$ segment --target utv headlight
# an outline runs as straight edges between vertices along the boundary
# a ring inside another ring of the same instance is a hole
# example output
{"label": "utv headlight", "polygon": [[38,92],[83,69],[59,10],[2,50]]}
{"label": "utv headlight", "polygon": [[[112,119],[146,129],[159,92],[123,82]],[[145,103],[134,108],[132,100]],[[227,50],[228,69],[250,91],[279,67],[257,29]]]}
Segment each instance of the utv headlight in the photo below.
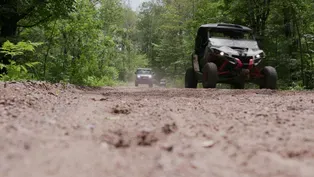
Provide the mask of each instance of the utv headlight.
{"label": "utv headlight", "polygon": [[152,76],[150,75],[147,77],[152,78]]}
{"label": "utv headlight", "polygon": [[139,74],[138,76],[137,74],[137,78],[140,78]]}
{"label": "utv headlight", "polygon": [[255,59],[260,59],[264,57],[264,53],[260,53],[260,54],[255,55]]}
{"label": "utv headlight", "polygon": [[224,56],[228,55],[226,53],[216,49],[213,49],[213,52],[217,55]]}

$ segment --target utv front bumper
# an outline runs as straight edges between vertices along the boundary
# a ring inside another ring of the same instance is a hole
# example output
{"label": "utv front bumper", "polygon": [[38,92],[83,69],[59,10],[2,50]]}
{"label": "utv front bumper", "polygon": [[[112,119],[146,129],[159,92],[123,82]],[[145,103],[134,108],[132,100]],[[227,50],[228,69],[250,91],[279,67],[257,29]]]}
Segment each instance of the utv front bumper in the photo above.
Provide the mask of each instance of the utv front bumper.
{"label": "utv front bumper", "polygon": [[256,66],[260,63],[264,56],[264,54],[258,54],[249,56],[244,54],[238,55],[234,55],[226,53],[222,51],[216,49],[212,49],[212,52],[209,58],[208,59],[209,61],[213,59],[210,58],[214,58],[214,60],[219,61],[223,61],[222,65],[230,65],[230,68],[238,69],[242,68],[247,69],[251,69],[255,66]]}
{"label": "utv front bumper", "polygon": [[153,83],[153,79],[148,77],[138,77],[140,78],[136,78],[135,82],[138,84],[152,84]]}
{"label": "utv front bumper", "polygon": [[261,59],[254,59],[254,57],[250,56],[231,56],[233,57],[226,56],[222,56],[222,60],[220,60],[218,67],[218,74],[220,75],[231,76],[229,77],[237,76],[254,77],[260,77],[260,72],[258,68],[256,67],[261,61]]}
{"label": "utv front bumper", "polygon": [[[210,53],[207,58],[205,56],[205,63],[208,62],[212,62],[216,64],[218,72],[217,70],[219,76],[219,80],[223,83],[224,81],[229,82],[231,78],[231,80],[238,79],[243,80],[241,79],[247,80],[256,79],[262,77],[259,67],[256,66],[260,64],[260,63],[263,58],[261,57],[263,56],[249,56],[231,55],[220,51],[216,51],[211,53]],[[202,79],[204,73],[200,72],[196,72],[198,78]]]}

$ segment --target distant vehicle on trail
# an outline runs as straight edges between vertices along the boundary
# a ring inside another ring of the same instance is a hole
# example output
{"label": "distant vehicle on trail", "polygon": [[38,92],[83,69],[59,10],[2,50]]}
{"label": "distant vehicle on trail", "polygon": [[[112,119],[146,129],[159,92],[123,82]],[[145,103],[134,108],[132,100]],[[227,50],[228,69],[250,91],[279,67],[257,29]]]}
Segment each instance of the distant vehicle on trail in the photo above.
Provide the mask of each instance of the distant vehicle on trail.
{"label": "distant vehicle on trail", "polygon": [[149,87],[153,87],[153,77],[154,73],[153,73],[151,68],[138,68],[135,73],[136,75],[135,84],[136,88],[139,84],[142,84],[149,85]]}
{"label": "distant vehicle on trail", "polygon": [[160,82],[160,84],[158,84],[162,87],[166,87],[166,79],[161,79]]}

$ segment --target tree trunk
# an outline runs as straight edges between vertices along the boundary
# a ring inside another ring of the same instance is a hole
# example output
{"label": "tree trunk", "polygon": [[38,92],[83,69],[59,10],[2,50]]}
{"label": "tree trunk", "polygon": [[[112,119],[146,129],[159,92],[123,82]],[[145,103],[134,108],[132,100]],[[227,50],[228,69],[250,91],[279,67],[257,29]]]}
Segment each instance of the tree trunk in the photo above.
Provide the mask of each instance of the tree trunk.
{"label": "tree trunk", "polygon": [[1,35],[0,33],[1,38],[12,37],[16,35],[17,29],[17,22],[18,22],[17,20],[13,18],[11,18],[3,20],[3,26],[1,26]]}
{"label": "tree trunk", "polygon": [[[16,42],[11,40],[14,39],[15,36],[17,31],[17,24],[18,20],[17,19],[13,17],[14,18],[6,18],[2,16],[0,16],[0,19],[2,19],[2,23],[3,23],[1,27],[0,40],[0,46],[1,48],[3,44],[6,40],[10,40],[12,42]],[[0,54],[0,62],[7,65],[10,64],[9,60],[10,58],[3,55],[5,54],[1,53]],[[0,74],[4,73],[7,74],[7,72],[6,68],[2,68],[4,69],[0,69]]]}
{"label": "tree trunk", "polygon": [[295,18],[297,17],[294,17],[294,21],[296,22],[294,22],[296,29],[296,30],[298,37],[298,42],[300,53],[299,51],[301,63],[301,69],[302,85],[305,86],[307,88],[308,88],[308,84],[306,82],[305,84],[305,79],[304,68],[305,70],[303,56],[302,41],[301,43],[302,36],[299,28],[299,24],[297,19]]}
{"label": "tree trunk", "polygon": [[[19,21],[19,17],[17,13],[17,6],[13,4],[17,3],[16,2],[12,0],[10,1],[1,1],[0,6],[2,11],[0,14],[0,47],[2,47],[3,43],[7,40],[9,40],[14,43],[15,41],[12,40],[15,36],[17,32],[17,22]],[[10,64],[9,59],[10,59],[9,56],[4,56],[4,54],[0,53],[0,63],[7,64],[5,65]],[[2,68],[4,69],[0,70],[0,74],[4,73],[7,74],[6,68]],[[10,9],[9,11],[6,9]]]}

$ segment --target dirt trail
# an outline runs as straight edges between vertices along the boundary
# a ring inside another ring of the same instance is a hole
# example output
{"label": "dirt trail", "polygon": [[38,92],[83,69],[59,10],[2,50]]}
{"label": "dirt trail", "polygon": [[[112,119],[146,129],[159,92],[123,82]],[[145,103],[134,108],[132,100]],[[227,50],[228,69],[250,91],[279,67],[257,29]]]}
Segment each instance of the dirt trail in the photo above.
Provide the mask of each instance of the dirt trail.
{"label": "dirt trail", "polygon": [[34,177],[54,176],[59,177],[72,176],[79,177],[106,176],[163,177],[161,176],[215,177],[314,177],[314,92],[283,92],[264,90],[223,90],[146,88],[129,88],[125,87],[93,89],[68,87],[38,83],[27,82],[25,83],[0,83],[0,177],[17,177],[21,176]]}

